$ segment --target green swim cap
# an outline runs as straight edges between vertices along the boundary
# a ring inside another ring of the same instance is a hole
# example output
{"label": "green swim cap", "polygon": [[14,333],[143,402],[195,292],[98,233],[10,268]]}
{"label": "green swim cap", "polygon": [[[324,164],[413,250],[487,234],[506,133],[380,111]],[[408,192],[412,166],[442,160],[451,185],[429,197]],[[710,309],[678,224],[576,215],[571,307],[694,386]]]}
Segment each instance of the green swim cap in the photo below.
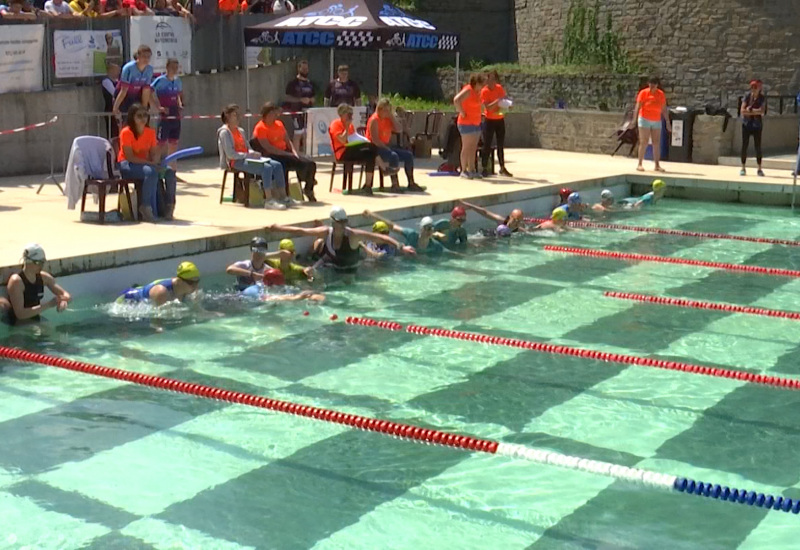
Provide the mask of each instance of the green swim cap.
{"label": "green swim cap", "polygon": [[378,221],[373,224],[372,229],[373,232],[381,234],[389,234],[390,230],[389,225],[382,221]]}
{"label": "green swim cap", "polygon": [[294,242],[290,239],[287,238],[280,241],[279,246],[279,250],[287,250],[293,252],[295,251],[295,247]]}
{"label": "green swim cap", "polygon": [[664,188],[666,185],[664,181],[660,179],[657,179],[652,182],[652,188],[654,191],[660,189]]}

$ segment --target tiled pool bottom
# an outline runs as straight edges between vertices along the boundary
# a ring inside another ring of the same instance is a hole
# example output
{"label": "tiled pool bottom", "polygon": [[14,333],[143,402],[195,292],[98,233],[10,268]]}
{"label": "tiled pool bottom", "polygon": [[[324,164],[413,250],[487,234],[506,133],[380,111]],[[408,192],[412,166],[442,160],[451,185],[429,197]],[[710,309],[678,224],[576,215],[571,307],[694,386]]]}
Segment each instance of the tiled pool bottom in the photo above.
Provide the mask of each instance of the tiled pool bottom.
{"label": "tiled pool bottom", "polygon": [[[799,371],[800,336],[793,321],[638,304],[603,298],[606,289],[800,310],[800,282],[791,279],[718,272],[702,268],[567,257],[540,251],[543,244],[559,244],[797,269],[800,251],[770,245],[588,230],[560,236],[527,236],[488,246],[471,255],[434,263],[410,262],[374,270],[355,286],[332,289],[324,307],[283,304],[259,308],[214,304],[226,317],[173,321],[159,334],[146,322],[124,322],[92,307],[111,296],[81,298],[78,311],[57,317],[38,335],[31,329],[0,332],[3,343],[112,366],[479,436],[789,496],[800,497],[795,453],[798,419],[793,392],[689,375],[376,330],[330,322],[329,315],[363,315],[638,355],[649,355],[791,376]],[[792,548],[798,516],[637,488],[602,477],[505,459],[420,445],[322,423],[172,394],[48,368],[2,364],[0,372],[0,547],[67,548],[557,548]],[[782,238],[800,238],[800,224],[783,209],[667,201],[654,210],[622,221],[671,228]],[[228,280],[220,277],[207,286],[221,290]]]}

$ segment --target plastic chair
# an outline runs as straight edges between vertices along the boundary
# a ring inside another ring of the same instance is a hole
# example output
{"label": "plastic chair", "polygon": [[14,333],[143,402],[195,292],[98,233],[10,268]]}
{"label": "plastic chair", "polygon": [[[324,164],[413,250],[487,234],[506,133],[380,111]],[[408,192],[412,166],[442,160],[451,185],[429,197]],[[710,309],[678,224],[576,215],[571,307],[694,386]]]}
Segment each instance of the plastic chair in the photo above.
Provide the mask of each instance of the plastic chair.
{"label": "plastic chair", "polygon": [[141,180],[126,179],[115,176],[114,167],[114,163],[111,151],[106,151],[106,165],[108,178],[102,179],[89,178],[84,181],[81,204],[81,215],[85,212],[86,197],[91,188],[96,188],[99,196],[99,223],[104,225],[106,210],[106,197],[112,190],[119,194],[124,193],[128,208],[135,222],[139,220],[133,208],[129,186],[134,185],[137,192],[137,196],[141,196]]}

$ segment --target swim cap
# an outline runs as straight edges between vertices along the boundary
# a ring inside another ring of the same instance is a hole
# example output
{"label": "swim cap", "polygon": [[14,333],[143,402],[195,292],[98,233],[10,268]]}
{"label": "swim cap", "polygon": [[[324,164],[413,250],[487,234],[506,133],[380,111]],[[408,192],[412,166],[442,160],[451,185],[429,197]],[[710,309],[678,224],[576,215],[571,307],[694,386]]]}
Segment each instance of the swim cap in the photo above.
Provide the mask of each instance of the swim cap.
{"label": "swim cap", "polygon": [[434,224],[434,222],[432,218],[428,216],[427,216],[423,218],[422,218],[419,223],[420,228],[424,228],[428,227],[433,228]]}
{"label": "swim cap", "polygon": [[263,275],[263,283],[268,286],[281,286],[285,284],[285,279],[283,273],[278,269],[273,268],[265,271]]}
{"label": "swim cap", "polygon": [[176,274],[178,278],[185,280],[198,280],[200,277],[200,273],[198,269],[194,263],[188,261],[184,261],[178,265]]}
{"label": "swim cap", "polygon": [[567,213],[565,209],[561,208],[557,208],[552,211],[551,218],[554,221],[562,221],[566,219],[567,217]]}
{"label": "swim cap", "polygon": [[346,212],[342,207],[338,206],[334,206],[330,212],[330,218],[335,221],[342,222],[347,221],[348,218]]}
{"label": "swim cap", "polygon": [[466,212],[464,208],[459,206],[455,206],[451,212],[451,218],[455,219],[456,218],[465,218],[466,216]]}
{"label": "swim cap", "polygon": [[254,237],[251,241],[250,245],[251,251],[256,252],[262,252],[262,253],[266,251],[268,247],[267,241],[262,237]]}
{"label": "swim cap", "polygon": [[654,191],[665,187],[666,185],[664,181],[660,179],[659,179],[652,181],[652,188]]}
{"label": "swim cap", "polygon": [[42,262],[46,261],[46,257],[43,249],[40,244],[35,243],[31,243],[26,245],[23,252],[23,260],[28,260],[34,262]]}
{"label": "swim cap", "polygon": [[512,233],[512,231],[508,226],[504,224],[501,224],[497,226],[496,231],[497,236],[502,237],[510,237]]}
{"label": "swim cap", "polygon": [[568,204],[579,204],[583,201],[582,200],[578,192],[573,192],[568,196],[567,201]]}
{"label": "swim cap", "polygon": [[611,200],[615,199],[613,194],[610,190],[606,189],[604,189],[601,193],[600,197],[604,200]]}
{"label": "swim cap", "polygon": [[293,252],[295,251],[295,247],[294,243],[291,239],[285,238],[287,239],[282,239],[279,244],[279,250],[287,250]]}
{"label": "swim cap", "polygon": [[510,213],[510,217],[516,219],[522,219],[524,215],[522,210],[520,209],[515,209]]}
{"label": "swim cap", "polygon": [[566,202],[569,195],[570,195],[574,192],[569,188],[563,188],[559,191],[559,195],[562,202]]}
{"label": "swim cap", "polygon": [[390,231],[389,225],[382,221],[378,221],[373,224],[372,229],[373,233],[385,234],[389,235]]}

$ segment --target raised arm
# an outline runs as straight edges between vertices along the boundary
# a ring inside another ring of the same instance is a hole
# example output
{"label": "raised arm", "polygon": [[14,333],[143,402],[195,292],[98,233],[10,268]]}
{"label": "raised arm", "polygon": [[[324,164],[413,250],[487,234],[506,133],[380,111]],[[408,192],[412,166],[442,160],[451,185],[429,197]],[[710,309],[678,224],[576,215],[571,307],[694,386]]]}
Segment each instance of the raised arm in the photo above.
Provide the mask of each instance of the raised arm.
{"label": "raised arm", "polygon": [[270,232],[282,232],[307,236],[315,236],[320,237],[326,235],[329,229],[328,226],[323,226],[311,228],[305,228],[296,226],[273,224],[267,227]]}
{"label": "raised arm", "polygon": [[359,243],[365,240],[370,240],[384,243],[394,247],[406,254],[411,255],[417,254],[414,248],[406,245],[402,245],[399,241],[389,236],[376,233],[372,233],[357,229],[351,229],[350,234],[356,237]]}
{"label": "raised arm", "polygon": [[365,210],[363,213],[364,216],[377,221],[381,221],[385,223],[390,227],[392,231],[399,233],[402,233],[403,229],[404,228],[383,217],[370,211],[371,210]]}
{"label": "raised arm", "polygon": [[473,204],[467,202],[459,199],[458,203],[464,207],[474,211],[479,214],[486,218],[499,223],[503,222],[505,218],[488,210]]}

